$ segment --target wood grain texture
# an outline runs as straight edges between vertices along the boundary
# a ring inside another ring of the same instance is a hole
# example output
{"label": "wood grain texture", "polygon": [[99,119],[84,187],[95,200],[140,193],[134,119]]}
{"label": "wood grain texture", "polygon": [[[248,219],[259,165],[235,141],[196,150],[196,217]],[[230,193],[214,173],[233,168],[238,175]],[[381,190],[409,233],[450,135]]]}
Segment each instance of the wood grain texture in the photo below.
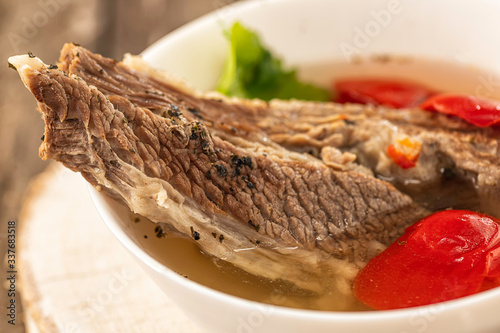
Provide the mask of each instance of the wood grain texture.
{"label": "wood grain texture", "polygon": [[[233,0],[110,0],[105,1],[93,0],[80,1],[74,0],[26,0],[20,1],[0,0],[0,57],[4,62],[0,69],[0,140],[2,144],[0,151],[0,258],[4,258],[6,250],[7,222],[13,220],[23,223],[19,216],[23,196],[31,178],[46,167],[47,163],[40,160],[37,151],[43,131],[43,123],[37,110],[35,101],[22,84],[16,73],[8,68],[6,60],[9,56],[29,51],[48,62],[56,63],[62,43],[71,41],[79,43],[96,52],[115,58],[121,58],[124,52],[139,53],[147,46],[170,31],[193,19],[235,1]],[[0,332],[24,333],[22,310],[18,305],[16,326],[7,325],[5,320],[0,320]],[[5,289],[0,286],[0,307],[4,308],[9,300]],[[4,281],[6,272],[3,264],[1,270],[1,277]],[[21,300],[18,293],[15,298],[19,305]]]}

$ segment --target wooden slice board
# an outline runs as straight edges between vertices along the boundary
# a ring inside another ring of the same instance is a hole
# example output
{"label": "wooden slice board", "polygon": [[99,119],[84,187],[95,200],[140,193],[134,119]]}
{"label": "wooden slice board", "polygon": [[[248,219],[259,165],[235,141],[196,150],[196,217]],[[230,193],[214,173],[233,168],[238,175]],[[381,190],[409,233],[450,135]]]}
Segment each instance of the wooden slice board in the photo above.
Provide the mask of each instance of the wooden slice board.
{"label": "wooden slice board", "polygon": [[107,228],[93,205],[86,183],[81,176],[58,165],[53,164],[32,182],[20,217],[18,249],[20,254],[18,270],[21,293],[26,314],[28,332],[190,332],[201,332],[190,321],[141,269],[132,257]]}

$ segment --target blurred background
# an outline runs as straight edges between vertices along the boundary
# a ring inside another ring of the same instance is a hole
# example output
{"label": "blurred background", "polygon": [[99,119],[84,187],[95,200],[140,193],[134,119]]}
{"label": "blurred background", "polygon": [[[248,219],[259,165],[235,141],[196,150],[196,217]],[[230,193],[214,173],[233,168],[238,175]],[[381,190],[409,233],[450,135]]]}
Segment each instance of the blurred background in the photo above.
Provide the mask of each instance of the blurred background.
{"label": "blurred background", "polygon": [[[0,58],[4,62],[0,69],[0,141],[3,145],[0,149],[0,258],[4,259],[7,247],[7,221],[14,220],[21,224],[18,217],[23,201],[23,197],[32,177],[41,172],[49,163],[38,158],[38,149],[44,130],[34,99],[21,82],[16,72],[7,67],[7,58],[12,55],[31,52],[48,63],[55,63],[59,56],[59,52],[64,42],[76,42],[93,51],[112,58],[121,59],[125,52],[137,54],[162,36],[182,25],[206,13],[220,8],[238,0],[88,0],[84,1],[72,0],[24,0],[20,1],[0,0]],[[25,331],[22,321],[22,309],[17,305],[16,326],[8,325],[3,311],[1,311],[0,332],[16,333]],[[8,298],[4,282],[0,291],[0,308],[6,309]],[[6,280],[5,260],[2,260],[2,282]],[[16,294],[16,300],[20,304],[20,297]]]}

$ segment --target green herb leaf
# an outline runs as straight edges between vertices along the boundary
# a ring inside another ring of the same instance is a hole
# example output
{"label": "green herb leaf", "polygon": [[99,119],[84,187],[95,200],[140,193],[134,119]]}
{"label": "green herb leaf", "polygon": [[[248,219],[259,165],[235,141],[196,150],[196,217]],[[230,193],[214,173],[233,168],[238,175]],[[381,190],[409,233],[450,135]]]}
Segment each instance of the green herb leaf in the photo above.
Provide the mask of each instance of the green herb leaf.
{"label": "green herb leaf", "polygon": [[228,36],[230,42],[229,53],[221,77],[216,89],[225,95],[246,98],[258,98],[264,100],[269,100],[274,98],[285,99],[294,99],[324,101],[331,100],[329,91],[311,84],[302,82],[298,80],[295,70],[283,68],[281,60],[273,55],[270,51],[263,46],[257,34],[243,27],[239,22],[234,23]]}

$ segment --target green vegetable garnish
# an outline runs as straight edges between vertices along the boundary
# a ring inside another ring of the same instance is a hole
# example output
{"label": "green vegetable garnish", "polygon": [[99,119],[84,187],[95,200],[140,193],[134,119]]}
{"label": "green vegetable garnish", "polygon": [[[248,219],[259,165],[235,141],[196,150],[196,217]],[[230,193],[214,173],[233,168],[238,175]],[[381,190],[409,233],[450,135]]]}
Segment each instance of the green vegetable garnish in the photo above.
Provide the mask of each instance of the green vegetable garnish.
{"label": "green vegetable garnish", "polygon": [[226,95],[245,98],[258,98],[264,100],[269,100],[274,98],[285,99],[294,98],[304,100],[326,101],[330,100],[330,94],[328,90],[298,80],[295,69],[283,69],[281,60],[272,55],[270,51],[263,46],[257,34],[244,27],[236,21],[227,36],[230,42],[229,54],[216,90]]}

